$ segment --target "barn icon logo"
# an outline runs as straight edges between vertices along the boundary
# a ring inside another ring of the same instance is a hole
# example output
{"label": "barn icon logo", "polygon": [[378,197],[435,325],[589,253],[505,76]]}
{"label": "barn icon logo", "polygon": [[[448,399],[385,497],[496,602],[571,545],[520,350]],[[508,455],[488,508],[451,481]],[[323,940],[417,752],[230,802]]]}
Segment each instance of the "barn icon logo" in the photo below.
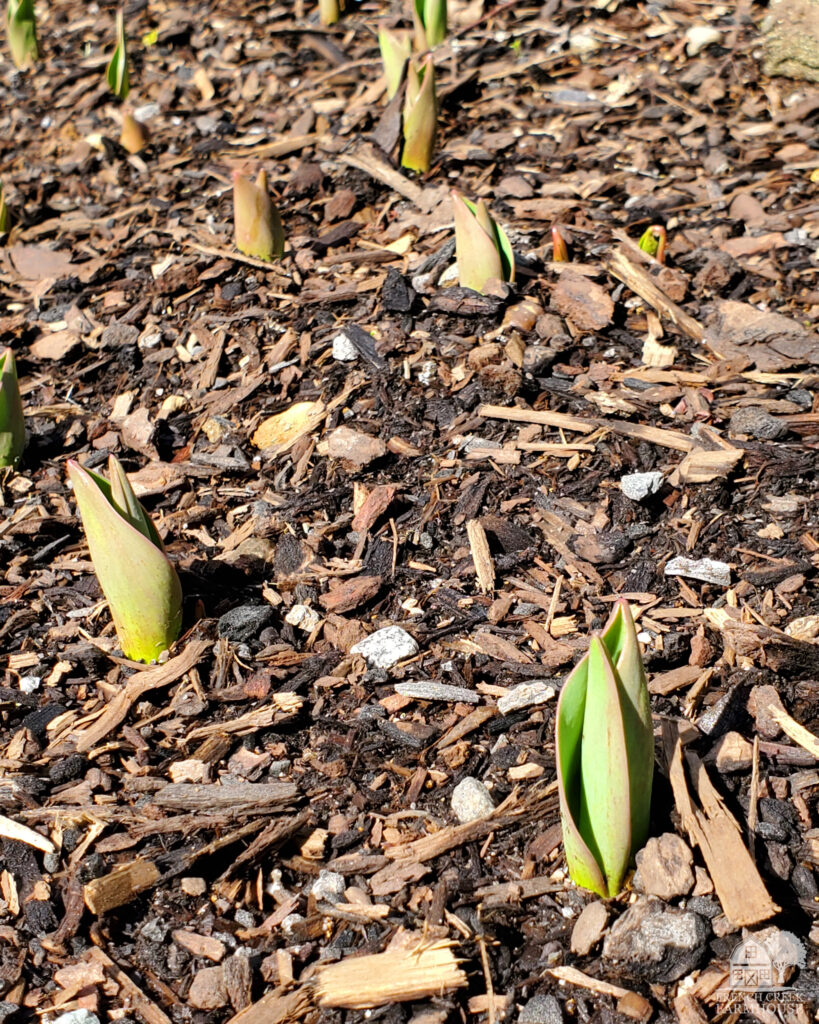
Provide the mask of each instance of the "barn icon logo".
{"label": "barn icon logo", "polygon": [[754,993],[787,991],[786,980],[790,968],[805,966],[806,952],[803,944],[792,932],[778,931],[763,939],[757,936],[749,936],[735,947],[730,958],[729,973],[729,986],[732,991]]}

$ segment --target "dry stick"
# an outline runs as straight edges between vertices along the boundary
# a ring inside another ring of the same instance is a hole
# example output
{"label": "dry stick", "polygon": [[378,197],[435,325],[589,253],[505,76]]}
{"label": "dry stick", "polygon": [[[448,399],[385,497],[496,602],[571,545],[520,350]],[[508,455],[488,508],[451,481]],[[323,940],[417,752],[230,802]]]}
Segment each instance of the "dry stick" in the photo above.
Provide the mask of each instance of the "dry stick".
{"label": "dry stick", "polygon": [[495,581],[495,574],[485,530],[479,520],[473,519],[466,524],[468,538],[479,586],[482,593],[489,593],[494,589]]}
{"label": "dry stick", "polygon": [[160,877],[160,872],[154,863],[139,857],[133,861],[119,866],[106,875],[93,879],[82,888],[85,902],[91,912],[98,915],[131,902],[136,896],[156,884]]}
{"label": "dry stick", "polygon": [[666,296],[646,271],[632,263],[620,249],[614,251],[605,262],[608,271],[616,278],[625,284],[658,312],[669,319],[693,340],[700,342],[705,334],[702,325]]}
{"label": "dry stick", "polygon": [[[81,753],[92,749],[125,720],[133,704],[149,691],[169,685],[177,680],[197,665],[210,645],[210,641],[194,640],[176,657],[165,663],[138,673],[128,679],[125,685],[109,703],[97,720],[77,736],[73,743],[74,750]],[[54,752],[49,746],[49,752]]]}
{"label": "dry stick", "polygon": [[132,981],[103,950],[95,946],[88,950],[86,957],[90,960],[102,965],[109,977],[118,985],[120,992],[120,1008],[126,1010],[133,1010],[142,1020],[146,1024],[172,1024],[169,1017],[146,995],[141,988]]}
{"label": "dry stick", "polygon": [[371,145],[364,144],[357,147],[353,153],[343,154],[339,158],[342,163],[362,171],[402,195],[424,212],[429,212],[438,201],[438,195],[426,191],[411,181],[381,158]]}

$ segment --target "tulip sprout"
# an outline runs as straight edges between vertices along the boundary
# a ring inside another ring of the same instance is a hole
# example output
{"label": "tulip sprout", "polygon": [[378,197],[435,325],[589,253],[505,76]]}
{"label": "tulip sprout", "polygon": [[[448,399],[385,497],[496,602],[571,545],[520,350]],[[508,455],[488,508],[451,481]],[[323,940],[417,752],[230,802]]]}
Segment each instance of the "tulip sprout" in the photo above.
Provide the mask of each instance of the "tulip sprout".
{"label": "tulip sprout", "polygon": [[127,98],[130,88],[123,11],[119,9],[116,16],[116,45],[114,53],[107,67],[106,74],[108,85],[118,98],[123,101]]}
{"label": "tulip sprout", "polygon": [[16,371],[15,361],[11,348],[0,349],[0,467],[14,466],[19,461],[25,446],[25,424]]}
{"label": "tulip sprout", "polygon": [[378,39],[387,86],[387,93],[388,99],[392,99],[399,90],[403,77],[405,64],[409,60],[411,53],[411,41],[408,33],[395,33],[383,27],[378,31]]}
{"label": "tulip sprout", "polygon": [[319,18],[322,25],[328,27],[337,23],[346,6],[345,0],[319,0]]}
{"label": "tulip sprout", "polygon": [[284,234],[279,213],[269,196],[266,171],[261,170],[255,184],[235,170],[233,176],[234,225],[236,246],[243,254],[268,261],[282,256],[284,249]]}
{"label": "tulip sprout", "polygon": [[68,473],[73,486],[91,557],[100,586],[107,600],[123,652],[128,659],[150,662],[157,659],[180,635],[182,616],[182,591],[176,571],[166,556],[162,542],[149,516],[136,497],[121,464],[112,454],[109,458],[109,480],[89,470],[72,460],[68,462]]}
{"label": "tulip sprout", "polygon": [[9,232],[11,227],[11,216],[7,206],[3,192],[3,187],[1,182],[0,185],[0,235]]}
{"label": "tulip sprout", "polygon": [[435,140],[437,121],[437,101],[435,88],[434,67],[431,55],[422,60],[410,60],[407,66],[406,90],[403,111],[403,130],[404,142],[401,158],[402,167],[426,173],[430,169]]}
{"label": "tulip sprout", "polygon": [[653,767],[653,736],[648,690],[633,618],[627,600],[619,599],[604,630],[591,638],[589,649],[565,681],[558,701],[555,740],[559,796],[564,845],[570,877],[579,885],[607,898],[617,896],[634,853],[642,847],[648,836]]}
{"label": "tulip sprout", "polygon": [[30,64],[38,60],[39,56],[36,34],[36,19],[33,0],[8,0],[6,15],[6,31],[13,62],[18,69],[23,69]]}
{"label": "tulip sprout", "polygon": [[432,48],[443,42],[447,33],[447,0],[411,0],[415,33],[415,46],[418,51],[423,52]]}
{"label": "tulip sprout", "polygon": [[460,286],[483,293],[491,280],[513,282],[515,273],[515,263],[513,251],[505,233],[489,214],[485,201],[481,199],[476,203],[466,200],[453,190],[452,196],[456,242],[456,254]]}
{"label": "tulip sprout", "polygon": [[553,256],[552,255],[553,262],[569,262],[569,255],[567,245],[556,224],[551,229],[552,244]]}
{"label": "tulip sprout", "polygon": [[639,248],[655,258],[662,265],[665,261],[665,253],[667,236],[665,227],[661,225],[651,225],[643,234],[638,243]]}

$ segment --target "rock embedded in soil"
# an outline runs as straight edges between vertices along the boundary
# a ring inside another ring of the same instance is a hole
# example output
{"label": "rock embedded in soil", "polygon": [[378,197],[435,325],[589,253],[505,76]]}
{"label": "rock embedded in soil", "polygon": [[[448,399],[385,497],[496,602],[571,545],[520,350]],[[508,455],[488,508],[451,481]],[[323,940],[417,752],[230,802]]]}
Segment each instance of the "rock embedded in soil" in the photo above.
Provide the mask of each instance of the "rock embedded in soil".
{"label": "rock embedded in soil", "polygon": [[620,486],[624,495],[632,501],[642,501],[658,492],[662,486],[664,478],[663,472],[658,471],[652,471],[639,473],[627,474],[620,478]]}
{"label": "rock embedded in soil", "polygon": [[699,964],[704,954],[709,934],[709,925],[698,914],[672,907],[653,897],[645,897],[633,904],[611,928],[604,942],[603,957],[608,966],[624,976],[644,979],[650,982],[664,983],[675,981],[694,970]]}
{"label": "rock embedded in soil", "polygon": [[222,966],[202,968],[195,974],[188,993],[188,1004],[195,1009],[204,1010],[217,1009],[226,1005],[228,1001],[228,996],[225,984],[224,974]]}
{"label": "rock embedded in soil", "polygon": [[759,406],[745,406],[736,410],[731,417],[729,425],[729,431],[731,435],[747,435],[760,440],[775,440],[788,432],[788,425]]}
{"label": "rock embedded in soil", "polygon": [[485,785],[477,779],[467,776],[458,783],[453,790],[451,797],[451,808],[460,823],[466,823],[484,817],[492,812],[495,807],[492,797]]}
{"label": "rock embedded in soil", "polygon": [[359,654],[363,657],[370,667],[387,669],[391,667],[401,660],[411,657],[417,653],[419,649],[417,642],[408,632],[398,626],[389,626],[376,631],[350,648],[350,653]]}
{"label": "rock embedded in soil", "polygon": [[610,565],[620,562],[631,548],[632,544],[628,537],[618,531],[608,531],[610,532],[575,535],[570,541],[571,550],[584,560],[594,565]]}
{"label": "rock embedded in soil", "polygon": [[529,999],[522,1008],[518,1017],[518,1024],[563,1024],[563,1015],[560,1004],[555,996],[548,994],[538,994]]}
{"label": "rock embedded in soil", "polygon": [[351,362],[359,358],[359,353],[356,347],[346,334],[342,331],[333,338],[332,347],[332,356],[335,360],[345,362]]}
{"label": "rock embedded in soil", "polygon": [[778,692],[772,685],[753,686],[748,699],[748,709],[754,718],[757,731],[762,739],[775,739],[781,732],[780,725],[771,712],[773,707],[782,712],[785,710]]}
{"label": "rock embedded in soil", "polygon": [[636,854],[637,869],[633,884],[636,890],[668,900],[688,894],[694,886],[693,855],[690,849],[680,837],[672,833],[666,833],[658,837],[650,838],[644,848]]}
{"label": "rock embedded in soil", "polygon": [[346,886],[344,877],[340,873],[322,869],[311,887],[311,894],[318,900],[334,903],[342,900]]}
{"label": "rock embedded in soil", "polygon": [[[54,1024],[100,1024],[98,1016],[89,1010],[80,1008],[62,1014],[54,1020]],[[0,1019],[4,1019],[7,1014],[0,1016]]]}
{"label": "rock embedded in soil", "polygon": [[273,612],[269,605],[242,605],[230,610],[220,617],[217,623],[217,629],[218,635],[235,643],[247,642],[256,637],[262,629],[271,623],[273,619]]}
{"label": "rock embedded in soil", "polygon": [[544,679],[533,679],[516,686],[498,700],[497,705],[499,711],[504,715],[532,706],[545,703],[554,698],[556,689]]}
{"label": "rock embedded in soil", "polygon": [[551,307],[568,319],[581,331],[601,331],[612,321],[614,309],[613,301],[604,288],[589,279],[571,271],[561,273],[560,278],[551,295]]}
{"label": "rock embedded in soil", "polygon": [[586,956],[603,936],[608,920],[609,914],[604,904],[600,901],[594,901],[584,907],[573,928],[571,938],[571,951],[582,956]]}

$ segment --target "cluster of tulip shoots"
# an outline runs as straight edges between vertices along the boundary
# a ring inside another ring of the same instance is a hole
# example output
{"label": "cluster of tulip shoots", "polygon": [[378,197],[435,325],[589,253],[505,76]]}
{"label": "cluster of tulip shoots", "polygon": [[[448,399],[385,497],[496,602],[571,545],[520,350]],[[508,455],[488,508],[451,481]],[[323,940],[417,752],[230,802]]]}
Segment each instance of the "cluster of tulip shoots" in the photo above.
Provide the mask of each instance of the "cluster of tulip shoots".
{"label": "cluster of tulip shoots", "polygon": [[558,786],[564,848],[570,877],[579,885],[609,899],[618,895],[632,860],[648,838],[653,770],[653,732],[646,678],[634,622],[627,600],[619,599],[605,628],[590,639],[589,650],[565,680],[557,706],[555,740]]}
{"label": "cluster of tulip shoots", "polygon": [[[379,30],[378,39],[387,87],[387,95],[390,100],[399,92],[402,84],[406,80],[402,117],[403,121],[403,143],[401,155],[401,166],[424,173],[430,170],[435,143],[438,111],[433,57],[429,52],[447,37],[447,0],[412,0],[413,31],[394,31],[383,27]],[[426,56],[412,57],[413,48]]]}

